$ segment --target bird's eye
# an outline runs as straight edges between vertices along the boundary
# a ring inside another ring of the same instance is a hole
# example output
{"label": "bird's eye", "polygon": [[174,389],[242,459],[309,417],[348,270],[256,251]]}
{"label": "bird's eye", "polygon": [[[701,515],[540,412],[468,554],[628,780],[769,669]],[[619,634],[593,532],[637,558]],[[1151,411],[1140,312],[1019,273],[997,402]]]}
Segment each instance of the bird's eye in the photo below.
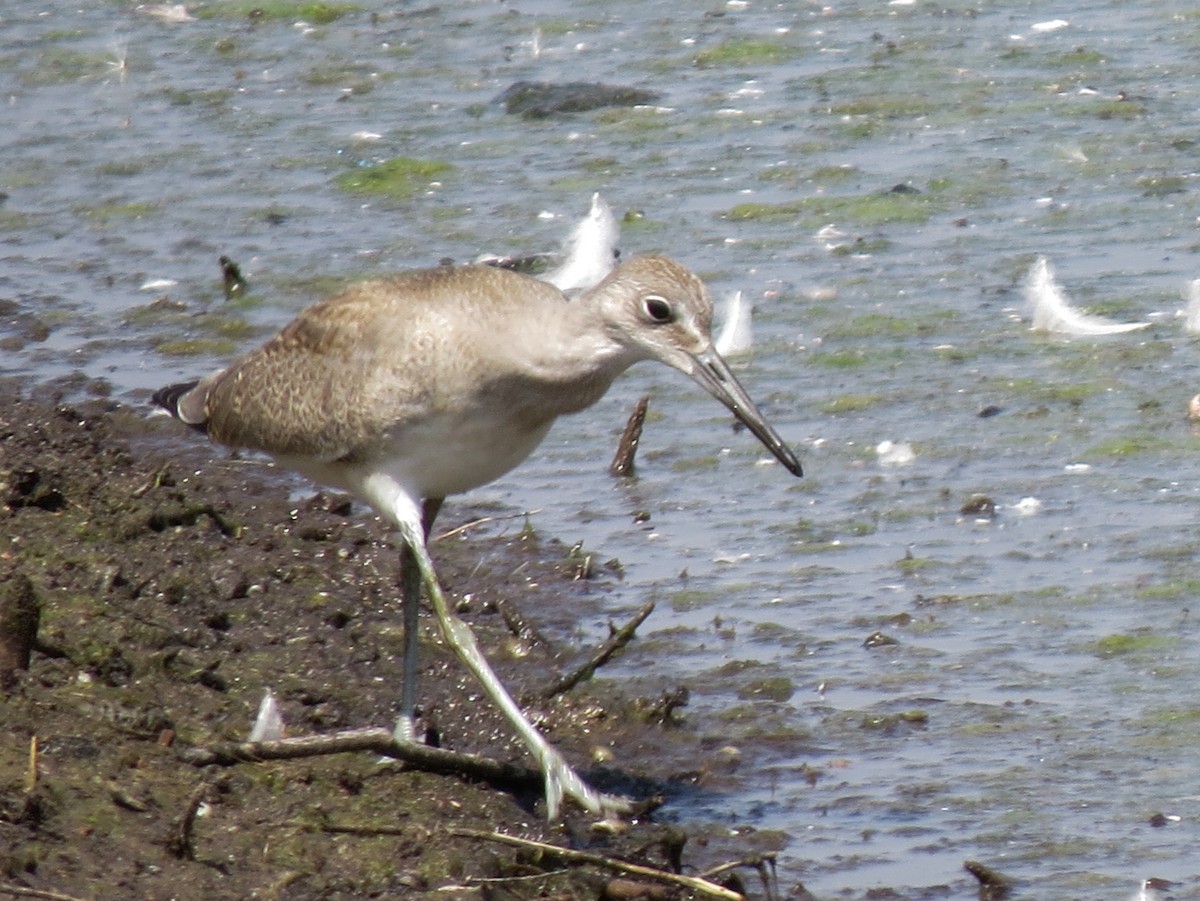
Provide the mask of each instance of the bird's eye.
{"label": "bird's eye", "polygon": [[673,321],[674,315],[671,305],[665,298],[657,295],[647,295],[643,300],[645,310],[648,316],[653,322],[663,324]]}

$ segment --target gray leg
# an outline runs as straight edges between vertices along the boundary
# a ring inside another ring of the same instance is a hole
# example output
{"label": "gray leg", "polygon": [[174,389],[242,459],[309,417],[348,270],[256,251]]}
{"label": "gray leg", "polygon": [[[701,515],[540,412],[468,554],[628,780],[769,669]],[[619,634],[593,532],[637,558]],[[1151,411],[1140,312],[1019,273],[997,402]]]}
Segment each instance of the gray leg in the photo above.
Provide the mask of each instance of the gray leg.
{"label": "gray leg", "polygon": [[[420,596],[421,584],[421,569],[410,545],[404,540],[401,549],[401,588],[404,634],[404,667],[400,714],[393,733],[398,741],[415,741],[415,716],[418,661]],[[425,539],[427,539],[444,499],[434,498],[424,500],[422,507],[422,525]]]}
{"label": "gray leg", "polygon": [[469,627],[452,612],[442,592],[422,535],[418,534],[414,523],[398,518],[401,532],[415,558],[445,639],[465,666],[473,673],[487,693],[511,723],[535,758],[544,775],[548,818],[556,819],[562,796],[569,796],[589,811],[606,816],[628,811],[630,802],[621,798],[602,794],[590,788],[566,762],[558,751],[538,732],[506,690],[482,654]]}

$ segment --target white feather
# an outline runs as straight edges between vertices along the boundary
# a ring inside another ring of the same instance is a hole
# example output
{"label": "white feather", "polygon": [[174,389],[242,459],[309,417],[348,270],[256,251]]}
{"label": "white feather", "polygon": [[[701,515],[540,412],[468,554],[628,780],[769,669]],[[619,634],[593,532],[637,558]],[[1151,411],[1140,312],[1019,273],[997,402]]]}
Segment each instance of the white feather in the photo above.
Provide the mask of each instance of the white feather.
{"label": "white feather", "polygon": [[602,199],[599,193],[594,193],[590,212],[575,228],[564,243],[561,253],[562,262],[559,266],[543,275],[542,279],[554,285],[567,294],[581,292],[599,283],[614,268],[619,237],[619,228],[611,209]]}
{"label": "white feather", "polygon": [[742,292],[738,291],[725,302],[723,310],[723,323],[719,334],[714,342],[714,346],[720,356],[731,356],[747,352],[752,348],[753,340],[752,304],[744,300]]}
{"label": "white feather", "polygon": [[1186,294],[1187,304],[1184,315],[1184,329],[1190,333],[1200,333],[1200,279],[1188,282]]}
{"label": "white feather", "polygon": [[265,693],[260,705],[256,719],[248,738],[248,742],[276,741],[284,737],[285,728],[281,712],[272,692],[268,689]]}
{"label": "white feather", "polygon": [[1039,257],[1031,269],[1025,284],[1025,296],[1032,310],[1032,330],[1079,336],[1088,336],[1124,333],[1148,327],[1149,322],[1118,323],[1104,317],[1084,313],[1072,307],[1068,298],[1055,280],[1052,268],[1045,257]]}

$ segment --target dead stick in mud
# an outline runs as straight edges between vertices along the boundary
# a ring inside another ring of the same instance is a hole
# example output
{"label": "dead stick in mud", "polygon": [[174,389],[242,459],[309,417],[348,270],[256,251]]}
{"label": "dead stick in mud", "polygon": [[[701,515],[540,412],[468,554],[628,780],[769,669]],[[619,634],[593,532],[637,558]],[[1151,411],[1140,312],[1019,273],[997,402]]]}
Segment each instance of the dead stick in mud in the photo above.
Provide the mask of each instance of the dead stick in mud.
{"label": "dead stick in mud", "polygon": [[631,875],[635,875],[688,888],[706,895],[731,901],[743,901],[743,895],[701,878],[671,873],[650,867],[625,862],[597,854],[559,847],[554,845],[497,832],[490,832],[459,828],[449,829],[449,834],[458,837],[490,841],[539,851],[571,862],[591,864]]}
{"label": "dead stick in mud", "polygon": [[776,856],[772,851],[739,860],[731,861],[711,867],[700,874],[700,878],[709,879],[720,874],[736,869],[746,868],[753,869],[758,873],[763,885],[765,895],[769,900],[777,897],[771,885],[777,881],[776,864]]}
{"label": "dead stick in mud", "polygon": [[507,599],[499,598],[494,603],[495,608],[501,615],[509,632],[517,639],[527,640],[535,644],[548,647],[549,643],[541,633],[527,620],[520,613]]}
{"label": "dead stick in mud", "polygon": [[183,860],[195,861],[194,827],[196,819],[211,789],[211,783],[207,774],[204,779],[194,790],[189,798],[188,805],[176,825],[175,833],[168,840],[168,849],[175,856]]}
{"label": "dead stick in mud", "polygon": [[587,662],[565,676],[544,692],[543,698],[547,700],[572,689],[581,682],[591,677],[599,667],[603,665],[632,640],[637,629],[654,609],[654,601],[646,603],[632,619],[619,629],[615,630],[610,637]]}
{"label": "dead stick in mud", "polygon": [[529,517],[543,512],[539,509],[504,515],[483,516],[431,537],[430,542],[438,542],[468,531],[476,527],[494,522]]}
{"label": "dead stick in mud", "polygon": [[645,395],[640,398],[630,416],[619,442],[617,450],[609,469],[611,475],[619,477],[628,477],[634,475],[634,460],[640,441],[648,406],[649,395]]}
{"label": "dead stick in mud", "polygon": [[184,761],[197,766],[228,766],[249,762],[295,759],[343,753],[369,751],[398,760],[420,770],[445,775],[454,775],[481,780],[496,785],[525,788],[542,786],[542,776],[526,767],[502,763],[478,755],[455,752],[418,743],[397,741],[390,730],[376,727],[343,731],[326,735],[307,736],[259,742],[228,743],[207,748],[195,747],[181,750],[179,754]]}
{"label": "dead stick in mud", "polygon": [[18,897],[25,897],[41,899],[48,901],[85,901],[83,899],[60,893],[6,884],[0,884],[0,893]]}

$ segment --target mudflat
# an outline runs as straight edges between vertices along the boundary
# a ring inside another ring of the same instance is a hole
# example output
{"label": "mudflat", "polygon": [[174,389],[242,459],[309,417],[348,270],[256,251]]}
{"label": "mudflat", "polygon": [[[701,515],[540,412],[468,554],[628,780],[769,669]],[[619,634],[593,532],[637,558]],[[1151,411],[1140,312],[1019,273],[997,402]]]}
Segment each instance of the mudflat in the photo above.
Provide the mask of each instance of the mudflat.
{"label": "mudflat", "polygon": [[[432,549],[444,583],[499,673],[548,736],[597,788],[668,802],[617,830],[599,829],[579,810],[547,824],[539,785],[498,786],[469,777],[429,773],[363,752],[208,766],[192,764],[191,751],[245,741],[264,691],[276,695],[289,737],[393,723],[402,665],[397,553],[382,523],[343,496],[317,492],[257,460],[231,458],[168,421],[104,398],[64,404],[50,388],[30,389],[16,379],[0,379],[0,610],[38,610],[27,670],[8,653],[0,702],[0,898],[10,889],[90,899],[367,898],[437,892],[439,897],[675,897],[684,888],[494,840],[495,832],[692,875],[714,864],[771,851],[772,837],[733,836],[718,824],[673,824],[669,798],[719,780],[730,762],[679,713],[674,685],[657,695],[631,696],[604,674],[548,698],[548,688],[596,650],[571,637],[572,617],[598,610],[617,572],[586,564],[563,543],[541,537],[513,514],[455,502]],[[424,718],[444,747],[523,767],[530,763],[502,720],[444,647],[430,616],[423,626],[421,699]]]}

